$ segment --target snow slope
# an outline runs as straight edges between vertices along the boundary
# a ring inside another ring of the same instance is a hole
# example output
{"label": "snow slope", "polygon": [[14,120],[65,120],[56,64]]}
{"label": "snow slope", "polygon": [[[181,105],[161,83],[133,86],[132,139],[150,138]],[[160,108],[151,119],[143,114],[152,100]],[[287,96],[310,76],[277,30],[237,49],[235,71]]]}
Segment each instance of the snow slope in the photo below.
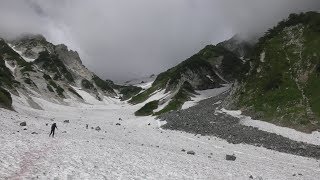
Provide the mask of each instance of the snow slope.
{"label": "snow slope", "polygon": [[216,96],[228,90],[231,86],[231,84],[225,84],[224,87],[219,88],[211,89],[200,91],[195,91],[200,95],[195,95],[195,97],[193,97],[192,96],[191,101],[188,101],[183,104],[182,109],[186,109],[191,107],[195,105],[200,101],[204,99],[205,99]]}
{"label": "snow slope", "polygon": [[[13,102],[16,112],[0,109],[1,120],[0,129],[0,179],[143,179],[248,179],[251,174],[254,179],[317,179],[320,175],[320,169],[318,160],[273,151],[254,146],[241,144],[235,145],[214,137],[199,136],[177,131],[165,131],[158,127],[158,122],[152,117],[136,117],[132,114],[142,105],[130,106],[116,99],[110,99],[103,104],[97,105],[70,103],[71,106],[58,105],[38,98],[32,98],[46,111],[33,109],[24,104],[25,99],[13,96]],[[48,138],[50,126],[55,121],[58,127],[55,138]],[[226,154],[235,154],[237,158],[235,161],[225,161]],[[190,155],[182,151],[182,149],[195,151],[196,155]],[[26,127],[22,127],[18,124],[24,121],[28,122]],[[98,126],[102,129],[99,131],[92,129]],[[71,123],[62,123],[68,119]],[[87,123],[89,128],[85,129]],[[71,98],[68,102],[72,102]]]}
{"label": "snow slope", "polygon": [[12,72],[13,76],[16,68],[16,64],[13,68],[7,61],[5,61],[5,66]]}

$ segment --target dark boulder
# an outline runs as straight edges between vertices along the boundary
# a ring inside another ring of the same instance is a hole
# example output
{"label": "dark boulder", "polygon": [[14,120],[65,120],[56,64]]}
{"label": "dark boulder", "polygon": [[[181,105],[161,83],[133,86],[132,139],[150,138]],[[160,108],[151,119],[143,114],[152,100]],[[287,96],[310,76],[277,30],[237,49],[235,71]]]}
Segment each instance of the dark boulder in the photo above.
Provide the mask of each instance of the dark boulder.
{"label": "dark boulder", "polygon": [[26,126],[27,125],[26,122],[22,122],[21,121],[20,126]]}
{"label": "dark boulder", "polygon": [[231,161],[235,161],[236,160],[236,156],[234,155],[226,155],[226,160]]}
{"label": "dark boulder", "polygon": [[70,121],[68,120],[64,120],[64,123],[70,123]]}
{"label": "dark boulder", "polygon": [[187,154],[194,155],[195,155],[195,152],[193,151],[188,151]]}

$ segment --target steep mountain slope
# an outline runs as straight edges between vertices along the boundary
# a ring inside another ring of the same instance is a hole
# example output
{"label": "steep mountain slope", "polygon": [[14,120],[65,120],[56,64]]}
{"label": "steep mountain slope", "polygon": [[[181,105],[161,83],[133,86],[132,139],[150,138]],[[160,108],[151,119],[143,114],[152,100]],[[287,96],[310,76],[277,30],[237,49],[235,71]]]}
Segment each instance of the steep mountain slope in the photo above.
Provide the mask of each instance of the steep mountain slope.
{"label": "steep mountain slope", "polygon": [[[88,70],[83,64],[77,52],[70,50],[63,44],[58,45],[54,45],[46,40],[42,35],[26,35],[10,41],[0,40],[0,66],[1,70],[0,79],[1,85],[0,98],[1,106],[11,108],[11,99],[10,95],[7,91],[20,96],[26,96],[30,105],[35,108],[42,109],[39,105],[33,101],[32,97],[36,97],[48,100],[57,103],[66,104],[65,99],[74,99],[80,102],[85,102],[82,96],[78,93],[76,89],[81,89],[88,93],[96,99],[102,101],[106,95],[108,97],[123,96],[129,98],[139,92],[135,87],[120,86],[103,80],[93,73]],[[123,94],[123,95],[116,93],[116,91]]]}
{"label": "steep mountain slope", "polygon": [[233,81],[243,75],[243,70],[246,66],[240,58],[239,58],[233,53],[221,46],[208,45],[198,53],[189,58],[176,66],[158,75],[150,88],[133,97],[129,102],[133,104],[136,104],[144,102],[157,93],[164,91],[164,96],[159,96],[158,101],[160,105],[168,103],[161,111],[154,113],[157,114],[175,110],[180,109],[184,102],[188,101],[195,92],[194,90],[203,90],[221,87],[225,84]]}
{"label": "steep mountain slope", "polygon": [[19,55],[8,46],[4,40],[0,38],[0,107],[10,109],[12,108],[12,101],[10,93],[6,90],[10,90],[14,93],[16,93],[13,88],[20,85],[20,83],[14,80],[14,76],[13,76],[15,68],[16,67],[12,61],[12,59],[16,59],[16,63],[22,66],[27,65],[27,64],[23,59],[19,57]]}
{"label": "steep mountain slope", "polygon": [[237,55],[239,57],[243,59],[250,57],[251,54],[253,49],[254,43],[254,39],[250,40],[252,41],[247,41],[246,39],[239,37],[241,36],[237,34],[230,38],[230,39],[217,44],[217,46],[221,46]]}
{"label": "steep mountain slope", "polygon": [[246,78],[243,79],[239,87],[235,90],[233,95],[234,105],[252,116],[266,120],[278,124],[295,127],[304,130],[311,130],[319,127],[320,107],[320,37],[320,14],[315,12],[296,14],[291,14],[288,19],[281,22],[275,27],[271,29],[261,38],[255,47],[250,62],[251,68]]}
{"label": "steep mountain slope", "polygon": [[0,54],[0,108],[4,108],[11,109],[12,100],[11,97],[10,93],[1,87],[3,87],[12,88],[13,84],[13,77],[10,71],[6,66],[2,56]]}

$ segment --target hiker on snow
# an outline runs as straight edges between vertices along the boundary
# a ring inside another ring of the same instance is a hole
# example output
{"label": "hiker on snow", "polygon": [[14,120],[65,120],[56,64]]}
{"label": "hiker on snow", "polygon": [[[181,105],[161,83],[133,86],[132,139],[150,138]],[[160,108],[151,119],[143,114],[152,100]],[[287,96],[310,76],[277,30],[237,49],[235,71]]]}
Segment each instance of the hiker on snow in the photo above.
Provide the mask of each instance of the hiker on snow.
{"label": "hiker on snow", "polygon": [[51,127],[51,132],[49,136],[50,138],[51,134],[53,138],[54,137],[55,129],[58,129],[56,125],[56,123],[53,123]]}

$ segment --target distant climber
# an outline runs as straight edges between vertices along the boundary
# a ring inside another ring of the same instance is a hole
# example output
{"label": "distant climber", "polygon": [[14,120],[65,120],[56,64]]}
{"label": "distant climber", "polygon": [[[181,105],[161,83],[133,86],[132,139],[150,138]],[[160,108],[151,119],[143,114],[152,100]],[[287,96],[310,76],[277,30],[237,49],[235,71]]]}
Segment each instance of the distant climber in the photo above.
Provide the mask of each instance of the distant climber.
{"label": "distant climber", "polygon": [[53,123],[51,127],[51,131],[49,137],[52,135],[52,137],[54,137],[55,129],[58,129],[56,123]]}

